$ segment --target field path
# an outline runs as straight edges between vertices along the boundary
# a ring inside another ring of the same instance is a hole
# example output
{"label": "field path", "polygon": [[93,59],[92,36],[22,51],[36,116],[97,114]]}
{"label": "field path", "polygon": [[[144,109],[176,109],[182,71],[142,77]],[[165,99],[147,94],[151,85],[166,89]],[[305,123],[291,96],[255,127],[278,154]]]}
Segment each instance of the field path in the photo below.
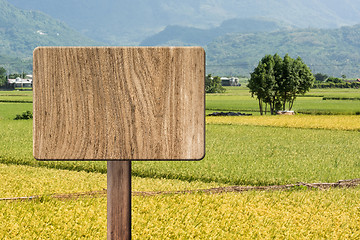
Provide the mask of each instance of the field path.
{"label": "field path", "polygon": [[[161,195],[182,194],[203,193],[214,194],[230,192],[262,191],[294,190],[318,189],[323,190],[334,188],[348,188],[355,187],[360,185],[360,178],[356,179],[342,180],[332,183],[305,183],[301,182],[294,184],[281,185],[263,186],[233,186],[204,189],[185,190],[179,191],[138,191],[132,192],[132,196],[150,196]],[[97,197],[106,196],[108,190],[104,189],[105,190],[86,192],[66,194],[54,194],[47,197],[58,199],[75,199],[81,197]],[[34,200],[42,198],[44,196],[28,196],[26,197],[0,198],[0,201],[11,200]]]}

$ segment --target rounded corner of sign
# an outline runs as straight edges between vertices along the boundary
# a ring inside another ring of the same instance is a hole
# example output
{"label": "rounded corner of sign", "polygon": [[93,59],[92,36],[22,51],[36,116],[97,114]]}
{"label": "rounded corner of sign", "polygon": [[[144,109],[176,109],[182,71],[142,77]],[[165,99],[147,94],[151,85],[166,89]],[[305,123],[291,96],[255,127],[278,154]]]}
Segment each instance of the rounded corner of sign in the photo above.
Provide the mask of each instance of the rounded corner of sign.
{"label": "rounded corner of sign", "polygon": [[200,161],[204,159],[206,154],[204,151],[202,155],[198,157],[193,159],[195,161]]}
{"label": "rounded corner of sign", "polygon": [[205,55],[206,52],[204,48],[200,46],[198,47],[197,47],[202,53],[203,54]]}
{"label": "rounded corner of sign", "polygon": [[39,157],[41,156],[33,155],[34,159],[38,161],[42,161],[46,160],[46,159]]}
{"label": "rounded corner of sign", "polygon": [[33,56],[37,55],[37,54],[40,50],[40,49],[44,47],[38,46],[34,48],[33,52]]}

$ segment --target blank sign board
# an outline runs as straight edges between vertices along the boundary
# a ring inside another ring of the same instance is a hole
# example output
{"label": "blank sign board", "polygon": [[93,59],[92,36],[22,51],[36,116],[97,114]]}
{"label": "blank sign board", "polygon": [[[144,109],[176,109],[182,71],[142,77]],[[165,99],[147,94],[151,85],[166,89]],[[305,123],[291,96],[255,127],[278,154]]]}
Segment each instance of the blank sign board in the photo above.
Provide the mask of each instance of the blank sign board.
{"label": "blank sign board", "polygon": [[33,74],[34,102],[33,152],[36,159],[41,160],[201,160],[205,153],[205,101],[204,97],[205,53],[201,47],[39,47],[34,50]]}

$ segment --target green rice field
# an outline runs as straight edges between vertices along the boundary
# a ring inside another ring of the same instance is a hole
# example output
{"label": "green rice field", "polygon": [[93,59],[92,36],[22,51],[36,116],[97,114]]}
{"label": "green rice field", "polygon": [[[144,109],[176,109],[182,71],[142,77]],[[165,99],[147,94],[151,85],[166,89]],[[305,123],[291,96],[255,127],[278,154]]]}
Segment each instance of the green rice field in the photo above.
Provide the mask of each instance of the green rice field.
{"label": "green rice field", "polygon": [[[338,114],[342,115],[355,114],[360,114],[360,100],[323,100],[323,98],[332,98],[336,97],[341,98],[360,98],[360,93],[359,89],[325,89],[327,90],[319,89],[314,89],[304,96],[299,96],[296,101],[292,110],[293,110],[299,113],[310,114],[321,114],[334,115]],[[239,111],[247,113],[258,114],[258,103],[256,99],[251,97],[247,88],[243,87],[228,87],[228,91],[223,94],[208,94],[206,97],[206,107],[207,113],[215,111]]]}

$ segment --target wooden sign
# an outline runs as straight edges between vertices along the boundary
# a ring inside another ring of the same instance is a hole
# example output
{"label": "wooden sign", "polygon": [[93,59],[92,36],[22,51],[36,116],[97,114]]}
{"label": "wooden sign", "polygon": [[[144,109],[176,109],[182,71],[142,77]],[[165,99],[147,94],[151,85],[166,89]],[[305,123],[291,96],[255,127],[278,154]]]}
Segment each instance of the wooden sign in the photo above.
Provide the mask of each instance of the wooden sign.
{"label": "wooden sign", "polygon": [[33,68],[34,82],[34,106],[33,149],[34,157],[39,160],[201,160],[205,153],[205,109],[204,88],[205,68],[205,51],[199,47],[39,47],[34,50]]}

